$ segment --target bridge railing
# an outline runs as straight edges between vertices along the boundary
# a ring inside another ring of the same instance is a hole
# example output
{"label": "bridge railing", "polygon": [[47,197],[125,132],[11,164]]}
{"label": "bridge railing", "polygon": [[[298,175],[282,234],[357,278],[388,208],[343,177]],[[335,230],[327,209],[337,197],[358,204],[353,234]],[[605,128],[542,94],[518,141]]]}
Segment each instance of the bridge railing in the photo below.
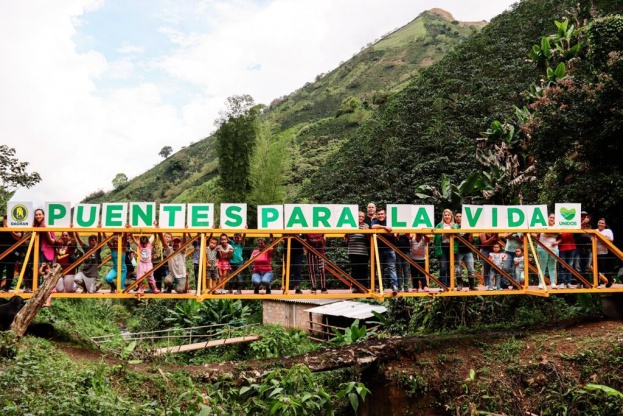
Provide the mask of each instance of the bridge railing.
{"label": "bridge railing", "polygon": [[[242,298],[309,298],[311,293],[297,294],[291,280],[293,268],[292,257],[294,243],[323,262],[324,271],[330,275],[332,283],[328,293],[316,293],[316,297],[350,298],[365,297],[381,299],[388,295],[409,296],[463,296],[473,294],[490,294],[479,285],[476,291],[456,290],[462,287],[462,267],[455,268],[455,245],[460,244],[478,260],[495,271],[514,289],[513,293],[548,296],[550,290],[547,286],[549,278],[536,260],[539,247],[555,260],[558,270],[568,270],[583,287],[574,291],[596,291],[602,281],[606,281],[612,270],[601,270],[597,255],[597,241],[607,247],[612,260],[623,260],[623,252],[596,230],[536,229],[490,229],[468,230],[423,229],[401,231],[433,237],[440,234],[448,237],[449,269],[447,280],[439,274],[431,243],[426,251],[424,266],[415,261],[395,244],[384,230],[332,230],[316,229],[291,231],[277,230],[250,230],[212,229],[200,230],[148,228],[92,229],[56,228],[35,228],[15,229],[3,228],[0,233],[18,231],[22,233],[11,246],[0,248],[0,263],[4,263],[7,275],[15,273],[16,288],[3,287],[7,292],[0,295],[7,296],[18,294],[28,297],[28,292],[37,290],[39,278],[39,267],[32,267],[40,264],[43,233],[54,232],[58,235],[64,231],[79,232],[82,237],[96,233],[99,241],[75,261],[65,267],[62,274],[71,275],[93,252],[102,249],[105,253],[110,245],[119,260],[125,255],[125,239],[129,234],[150,236],[165,232],[181,238],[183,242],[177,250],[154,265],[152,269],[120,292],[78,293],[54,293],[53,297],[99,297],[128,298],[156,297],[210,299],[219,297]],[[252,269],[255,258],[248,258],[242,266],[222,279],[214,281],[207,278],[206,247],[211,236],[218,237],[223,232],[231,238],[234,233],[245,234],[248,248],[250,239],[261,237],[273,237],[258,256],[277,247],[283,255],[273,257],[273,264],[281,273],[280,292],[268,295],[251,293],[247,290],[242,293],[220,293],[237,281],[240,274]],[[191,256],[193,243],[199,246],[199,266],[197,275],[192,277],[190,286],[194,289],[186,293],[175,293],[158,295],[131,291],[141,287],[148,275],[165,266],[172,257],[179,253]],[[464,237],[466,232],[476,236],[485,233],[522,233],[522,245],[525,262],[525,280],[520,282],[506,270],[496,265],[485,255],[481,253],[478,246]],[[541,232],[558,233],[582,233],[591,236],[590,259],[592,266],[589,273],[563,261],[559,256],[539,242],[535,235]],[[424,274],[428,283],[435,286],[429,291],[390,293],[384,278],[383,250],[393,250],[396,256]],[[344,242],[344,235],[365,234],[369,242],[368,273],[366,281],[353,277],[346,256],[347,250]],[[323,252],[309,244],[302,236],[311,233],[323,233],[337,248]],[[115,265],[117,271],[116,286],[122,288],[122,260]],[[623,286],[615,285],[608,291],[623,291]],[[104,256],[103,267],[107,267],[110,256]],[[477,269],[475,275],[482,281],[485,277]],[[10,279],[3,279],[4,285]]]}

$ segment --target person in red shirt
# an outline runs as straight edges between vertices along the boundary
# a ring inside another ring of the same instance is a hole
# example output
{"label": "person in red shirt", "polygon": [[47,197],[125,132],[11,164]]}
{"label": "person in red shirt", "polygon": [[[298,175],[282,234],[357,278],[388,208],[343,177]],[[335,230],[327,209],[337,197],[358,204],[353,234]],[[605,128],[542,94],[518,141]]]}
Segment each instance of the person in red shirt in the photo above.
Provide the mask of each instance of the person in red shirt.
{"label": "person in red shirt", "polygon": [[[558,246],[559,250],[559,256],[561,259],[572,267],[576,253],[576,245],[574,235],[573,233],[561,233],[561,241]],[[561,288],[571,288],[571,273],[569,269],[561,265],[559,269],[559,277]]]}
{"label": "person in red shirt", "polygon": [[[254,259],[254,264],[252,278],[252,283],[254,287],[254,293],[259,294],[260,285],[264,285],[266,294],[271,294],[271,290],[270,285],[274,276],[272,270],[271,261],[276,249],[272,248],[260,254],[266,247],[266,240],[263,238],[259,238],[257,242],[257,248],[252,253],[251,258]],[[272,242],[272,235],[271,240]]]}

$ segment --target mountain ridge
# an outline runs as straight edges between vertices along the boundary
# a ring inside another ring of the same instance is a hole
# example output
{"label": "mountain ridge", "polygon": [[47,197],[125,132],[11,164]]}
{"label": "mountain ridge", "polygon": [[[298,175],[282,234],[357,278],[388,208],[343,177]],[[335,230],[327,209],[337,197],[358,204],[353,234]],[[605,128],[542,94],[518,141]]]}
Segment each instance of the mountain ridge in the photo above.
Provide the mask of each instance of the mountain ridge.
{"label": "mountain ridge", "polygon": [[[485,23],[463,24],[453,19],[452,14],[441,9],[432,9],[423,12],[406,24],[375,41],[363,46],[361,51],[326,74],[319,74],[313,82],[309,82],[286,96],[276,98],[268,106],[263,117],[279,125],[282,131],[289,130],[294,133],[294,144],[297,148],[288,182],[290,200],[297,199],[300,184],[312,175],[331,153],[337,150],[344,141],[354,136],[360,125],[370,118],[375,108],[384,105],[391,96],[405,87],[421,71],[439,60],[458,43],[479,29]],[[107,192],[97,191],[86,197],[83,202],[96,202],[126,200],[145,200],[161,202],[191,202],[213,198],[215,190],[214,178],[219,174],[212,135],[200,141],[182,149],[152,168],[130,180],[122,186]]]}

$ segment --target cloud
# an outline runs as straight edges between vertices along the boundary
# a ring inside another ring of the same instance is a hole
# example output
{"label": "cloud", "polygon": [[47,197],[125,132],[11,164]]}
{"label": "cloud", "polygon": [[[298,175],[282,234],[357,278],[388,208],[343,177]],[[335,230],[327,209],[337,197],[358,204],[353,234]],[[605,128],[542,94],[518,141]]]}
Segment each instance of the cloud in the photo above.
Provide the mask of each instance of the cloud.
{"label": "cloud", "polygon": [[297,89],[320,73],[329,71],[359,51],[362,46],[390,31],[409,22],[425,9],[442,6],[461,20],[480,20],[491,17],[509,5],[509,0],[466,2],[455,0],[425,1],[397,0],[328,0],[306,1],[284,0],[184,1],[162,0],[133,2],[82,0],[68,0],[61,2],[1,2],[0,7],[0,56],[0,112],[5,116],[0,124],[0,142],[16,148],[18,157],[43,176],[43,182],[30,190],[19,190],[14,199],[42,203],[46,201],[78,201],[97,189],[111,189],[114,176],[121,171],[132,178],[161,161],[158,151],[169,144],[174,150],[205,137],[214,130],[213,123],[228,96],[245,93],[264,103]]}
{"label": "cloud", "polygon": [[117,49],[118,52],[122,54],[141,54],[144,52],[144,48],[140,46],[134,45],[124,42],[121,47]]}

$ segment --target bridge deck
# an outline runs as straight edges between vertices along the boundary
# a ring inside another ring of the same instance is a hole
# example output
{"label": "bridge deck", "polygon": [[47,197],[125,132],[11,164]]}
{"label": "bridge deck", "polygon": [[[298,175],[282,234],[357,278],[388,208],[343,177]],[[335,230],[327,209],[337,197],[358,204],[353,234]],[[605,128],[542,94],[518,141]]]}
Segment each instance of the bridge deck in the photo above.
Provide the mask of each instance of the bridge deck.
{"label": "bridge deck", "polygon": [[[347,289],[330,289],[325,295],[319,292],[312,294],[310,290],[303,290],[303,294],[286,293],[278,289],[272,289],[272,293],[267,295],[263,289],[259,294],[254,294],[254,290],[242,290],[240,294],[225,292],[217,294],[206,293],[198,295],[192,290],[187,293],[140,293],[136,292],[122,293],[112,293],[108,290],[101,290],[93,294],[85,293],[53,293],[52,298],[121,298],[125,299],[134,298],[141,299],[145,298],[156,299],[199,299],[206,300],[223,298],[230,299],[257,299],[261,300],[272,299],[345,299],[370,298],[380,299],[395,297],[435,297],[519,295],[549,296],[553,294],[567,294],[590,293],[596,294],[617,293],[623,293],[623,284],[615,284],[611,287],[606,289],[603,285],[596,289],[582,288],[575,288],[575,285],[568,289],[551,289],[549,285],[544,289],[534,286],[528,286],[525,290],[509,289],[488,291],[488,287],[481,285],[477,286],[476,290],[470,290],[465,287],[461,290],[443,291],[437,288],[431,288],[427,291],[400,291],[394,296],[390,290],[386,289],[382,294],[378,292],[353,293]],[[25,298],[30,298],[33,294],[20,291],[16,294]],[[13,292],[2,292],[0,296],[7,298],[14,296]]]}

